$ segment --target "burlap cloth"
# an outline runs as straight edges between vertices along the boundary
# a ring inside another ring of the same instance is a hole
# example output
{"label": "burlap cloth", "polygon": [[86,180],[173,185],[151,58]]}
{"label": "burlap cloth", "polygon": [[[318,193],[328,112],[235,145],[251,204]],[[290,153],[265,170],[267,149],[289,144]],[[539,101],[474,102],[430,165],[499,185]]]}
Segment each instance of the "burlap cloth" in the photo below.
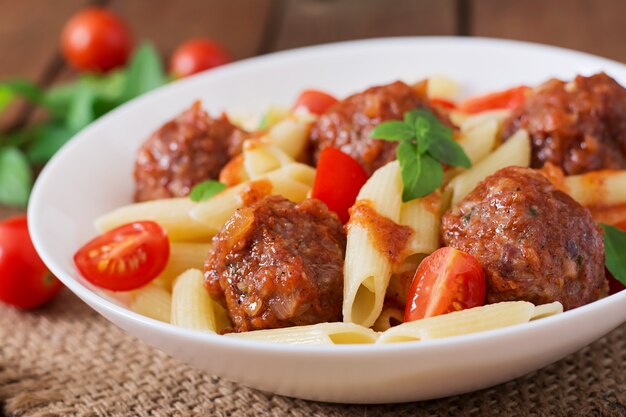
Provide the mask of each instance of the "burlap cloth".
{"label": "burlap cloth", "polygon": [[[47,307],[31,312],[23,312],[0,305],[0,415],[47,416],[193,416],[198,415],[235,416],[432,416],[626,416],[626,324],[590,346],[547,368],[500,386],[461,396],[418,403],[378,406],[336,405],[303,401],[256,391],[194,369],[154,349],[117,328],[96,313],[66,290],[60,298]],[[0,207],[0,218],[16,212]]]}

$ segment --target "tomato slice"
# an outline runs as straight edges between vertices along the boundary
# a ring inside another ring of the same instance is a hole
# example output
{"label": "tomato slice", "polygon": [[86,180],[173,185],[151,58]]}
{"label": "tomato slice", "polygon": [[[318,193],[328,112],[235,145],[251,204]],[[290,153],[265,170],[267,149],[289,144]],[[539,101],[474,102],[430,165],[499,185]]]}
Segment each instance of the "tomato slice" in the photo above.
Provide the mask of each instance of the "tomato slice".
{"label": "tomato slice", "polygon": [[404,318],[405,322],[426,318],[483,305],[485,297],[485,279],[483,269],[477,259],[466,253],[450,247],[445,247],[439,249],[422,261],[415,274],[409,290]]}
{"label": "tomato slice", "polygon": [[78,250],[74,256],[74,261],[79,271],[86,280],[99,287],[115,291],[128,291],[141,287],[155,278],[166,266],[169,256],[169,242],[166,231],[157,223],[150,221],[141,221],[126,224],[111,230],[95,238]]}
{"label": "tomato slice", "polygon": [[310,90],[304,90],[297,99],[293,107],[294,109],[303,108],[307,109],[311,113],[318,115],[323,114],[329,108],[338,102],[336,98],[329,94],[318,90],[308,89]]}
{"label": "tomato slice", "polygon": [[[614,294],[626,289],[626,286],[619,281],[610,273],[608,269],[605,268],[606,275],[609,285],[609,295]],[[620,221],[614,226],[623,231],[626,231],[626,220]]]}
{"label": "tomato slice", "polygon": [[489,110],[504,109],[512,109],[523,103],[529,87],[523,85],[505,90],[488,94],[481,96],[468,99],[462,102],[458,105],[458,109],[463,112],[472,114]]}
{"label": "tomato slice", "polygon": [[354,203],[361,188],[367,180],[367,174],[360,164],[349,155],[335,148],[327,147],[322,150],[319,159],[314,183],[311,196],[324,202],[328,206],[330,210],[335,212],[344,224],[349,220],[349,215],[348,210]]}
{"label": "tomato slice", "polygon": [[433,98],[431,99],[430,100],[430,105],[436,107],[441,107],[452,110],[457,108],[456,104],[452,101],[446,99],[438,98]]}

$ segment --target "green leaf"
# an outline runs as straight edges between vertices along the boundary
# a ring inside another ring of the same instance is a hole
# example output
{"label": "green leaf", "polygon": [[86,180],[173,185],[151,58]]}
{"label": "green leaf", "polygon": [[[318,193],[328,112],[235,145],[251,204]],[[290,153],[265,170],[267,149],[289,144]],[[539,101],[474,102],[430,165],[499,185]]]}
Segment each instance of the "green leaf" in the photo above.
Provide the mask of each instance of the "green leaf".
{"label": "green leaf", "polygon": [[605,263],[606,267],[617,280],[626,286],[626,232],[620,230],[620,229],[604,224],[600,224],[600,227],[604,230]]}
{"label": "green leaf", "polygon": [[471,161],[461,146],[457,142],[452,139],[441,136],[430,142],[429,152],[435,159],[451,166],[458,166],[466,168],[471,167]]}
{"label": "green leaf", "polygon": [[78,89],[71,102],[66,115],[65,123],[68,129],[76,133],[94,120],[95,120],[94,105],[97,96],[95,91],[89,86],[85,84],[82,84],[82,88]]}
{"label": "green leaf", "polygon": [[16,148],[12,147],[0,148],[0,204],[24,206],[27,204],[32,184],[32,173],[30,167],[26,158],[22,152]]}
{"label": "green leaf", "polygon": [[396,152],[400,167],[403,184],[402,200],[405,202],[416,198],[414,190],[418,188],[417,183],[419,179],[421,171],[421,160],[417,155],[416,145],[404,140],[398,146]]}
{"label": "green leaf", "polygon": [[148,43],[143,43],[134,54],[129,65],[122,98],[123,102],[130,100],[162,85],[166,83],[167,79],[164,73],[160,57],[154,47]]}
{"label": "green leaf", "polygon": [[376,126],[369,134],[369,138],[392,141],[404,141],[413,139],[415,136],[415,131],[413,127],[402,121],[387,121]]}
{"label": "green leaf", "polygon": [[29,81],[20,79],[16,79],[0,83],[0,113],[7,107],[18,97],[22,97],[35,104],[39,104],[41,102],[43,93],[37,85]]}
{"label": "green leaf", "polygon": [[403,201],[405,202],[414,199],[424,197],[430,194],[440,187],[443,180],[443,169],[440,163],[427,154],[424,154],[419,157],[421,168],[415,186],[411,191],[410,198],[405,199],[403,194]]}
{"label": "green leaf", "polygon": [[26,154],[30,162],[34,164],[41,164],[46,162],[73,136],[74,132],[66,127],[54,122],[48,122],[35,127],[33,134],[33,138],[26,148]]}
{"label": "green leaf", "polygon": [[427,152],[430,146],[431,138],[429,134],[430,130],[430,122],[425,118],[420,117],[416,119],[414,123],[415,129],[415,136],[417,144],[417,151],[419,155],[421,155]]}
{"label": "green leaf", "polygon": [[197,202],[204,201],[212,197],[220,192],[226,188],[226,185],[218,181],[212,180],[208,180],[198,184],[194,186],[189,196],[192,201]]}

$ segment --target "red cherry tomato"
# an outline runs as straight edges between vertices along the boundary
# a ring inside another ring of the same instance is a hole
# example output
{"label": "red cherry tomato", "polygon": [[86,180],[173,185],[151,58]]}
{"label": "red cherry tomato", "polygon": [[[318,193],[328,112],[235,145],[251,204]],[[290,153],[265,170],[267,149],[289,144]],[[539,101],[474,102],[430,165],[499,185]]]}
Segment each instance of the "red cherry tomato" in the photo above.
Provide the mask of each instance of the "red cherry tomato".
{"label": "red cherry tomato", "polygon": [[55,278],[48,270],[37,254],[28,233],[26,216],[21,215],[0,222],[0,301],[23,309],[39,307],[56,297],[63,287],[62,283]]}
{"label": "red cherry tomato", "polygon": [[452,110],[457,108],[455,107],[457,107],[455,103],[449,100],[438,98],[432,98],[434,99],[430,99],[430,102],[431,106],[437,106]]}
{"label": "red cherry tomato", "polygon": [[527,92],[529,88],[526,86],[519,86],[505,90],[488,94],[481,96],[468,99],[462,102],[458,105],[458,109],[463,112],[472,114],[489,110],[504,109],[512,109],[523,103]]}
{"label": "red cherry tomato", "polygon": [[409,290],[405,312],[405,322],[426,318],[483,305],[485,297],[485,279],[483,269],[477,259],[468,254],[450,247],[445,247],[439,249],[422,261],[417,269]]}
{"label": "red cherry tomato", "polygon": [[67,62],[77,70],[82,71],[105,72],[114,68],[124,65],[127,61],[132,48],[132,37],[130,31],[124,21],[114,13],[101,7],[89,7],[78,12],[70,18],[63,28],[61,38],[61,50]]}
{"label": "red cherry tomato", "polygon": [[324,202],[328,206],[330,210],[335,212],[343,223],[347,222],[349,218],[348,210],[353,205],[360,190],[367,180],[367,174],[360,164],[349,155],[335,148],[327,147],[321,152],[317,167],[316,174],[311,196]]}
{"label": "red cherry tomato", "polygon": [[[611,295],[626,289],[626,286],[619,281],[605,268],[607,278],[609,285],[609,295]],[[614,225],[619,229],[626,232],[626,219]]]}
{"label": "red cherry tomato", "polygon": [[196,38],[185,42],[176,49],[170,59],[170,72],[177,78],[185,77],[225,64],[230,63],[232,60],[229,54],[223,46],[211,40],[202,38]]}
{"label": "red cherry tomato", "polygon": [[169,243],[166,232],[160,225],[151,221],[142,221],[126,224],[111,230],[93,239],[76,252],[74,256],[74,261],[79,271],[86,280],[99,287],[115,291],[128,291],[141,287],[155,278],[166,266],[169,256]]}
{"label": "red cherry tomato", "polygon": [[336,98],[322,91],[309,89],[311,90],[303,90],[297,99],[293,107],[294,109],[303,108],[307,109],[311,113],[320,115],[326,112],[326,110],[338,102]]}

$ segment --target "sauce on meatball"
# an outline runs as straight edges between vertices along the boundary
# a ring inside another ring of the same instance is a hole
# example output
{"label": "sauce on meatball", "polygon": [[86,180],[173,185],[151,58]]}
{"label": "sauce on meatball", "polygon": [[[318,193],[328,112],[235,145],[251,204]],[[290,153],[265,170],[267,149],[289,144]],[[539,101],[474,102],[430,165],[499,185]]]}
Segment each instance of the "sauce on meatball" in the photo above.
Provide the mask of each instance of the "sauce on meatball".
{"label": "sauce on meatball", "polygon": [[595,301],[607,292],[607,285],[604,269],[604,247],[601,233],[588,211],[566,194],[556,189],[548,179],[538,172],[527,168],[509,167],[500,170],[483,181],[458,205],[443,216],[441,236],[444,244],[466,252],[477,258],[484,268],[487,286],[486,298],[489,303],[516,300],[523,300],[538,304],[560,301],[567,310]]}
{"label": "sauce on meatball", "polygon": [[532,167],[541,168],[545,163],[549,162],[561,167],[566,174],[573,175],[603,169],[626,169],[626,90],[613,79],[603,72],[589,77],[577,76],[573,82],[566,82],[556,79],[550,80],[529,93],[522,105],[516,108],[504,125],[503,138],[507,138],[520,129],[527,130],[532,140]]}
{"label": "sauce on meatball", "polygon": [[134,175],[136,184],[135,201],[143,201],[156,199],[186,196],[197,183],[210,179],[217,179],[222,168],[232,157],[241,153],[241,146],[247,134],[230,123],[225,117],[213,120],[202,108],[200,102],[195,102],[190,108],[172,120],[166,123],[149,137],[140,148],[135,163]]}
{"label": "sauce on meatball", "polygon": [[236,211],[213,240],[214,245],[205,264],[205,284],[211,296],[226,308],[233,323],[233,330],[237,332],[313,324],[323,322],[342,321],[343,269],[346,241],[340,220],[319,200],[309,199],[297,205],[280,196],[269,196]]}

